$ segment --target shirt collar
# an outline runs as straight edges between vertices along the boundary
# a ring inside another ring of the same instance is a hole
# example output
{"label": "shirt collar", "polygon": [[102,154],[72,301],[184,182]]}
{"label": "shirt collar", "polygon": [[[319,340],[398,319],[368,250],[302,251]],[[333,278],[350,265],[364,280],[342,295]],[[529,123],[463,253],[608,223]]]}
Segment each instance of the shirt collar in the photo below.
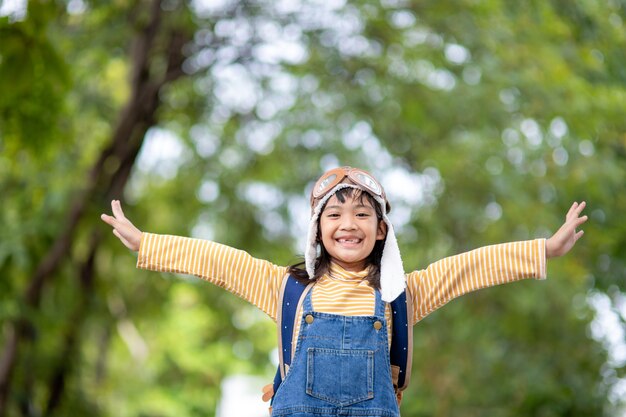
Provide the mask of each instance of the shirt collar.
{"label": "shirt collar", "polygon": [[332,278],[343,280],[356,280],[360,281],[367,277],[369,271],[369,267],[361,271],[357,272],[348,271],[343,268],[339,265],[335,263],[331,262],[329,269],[328,275]]}

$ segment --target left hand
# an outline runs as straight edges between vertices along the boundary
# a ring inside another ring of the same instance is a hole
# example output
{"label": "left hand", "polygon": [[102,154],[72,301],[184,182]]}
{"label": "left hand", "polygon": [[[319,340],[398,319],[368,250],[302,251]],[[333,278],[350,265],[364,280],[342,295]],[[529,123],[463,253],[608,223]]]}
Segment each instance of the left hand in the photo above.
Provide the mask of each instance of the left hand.
{"label": "left hand", "polygon": [[577,228],[587,221],[588,217],[586,215],[581,217],[580,215],[587,203],[583,201],[582,203],[574,202],[567,214],[565,223],[561,226],[555,234],[546,241],[546,257],[549,258],[561,256],[567,253],[573,247],[576,242],[584,233],[582,230],[576,231]]}

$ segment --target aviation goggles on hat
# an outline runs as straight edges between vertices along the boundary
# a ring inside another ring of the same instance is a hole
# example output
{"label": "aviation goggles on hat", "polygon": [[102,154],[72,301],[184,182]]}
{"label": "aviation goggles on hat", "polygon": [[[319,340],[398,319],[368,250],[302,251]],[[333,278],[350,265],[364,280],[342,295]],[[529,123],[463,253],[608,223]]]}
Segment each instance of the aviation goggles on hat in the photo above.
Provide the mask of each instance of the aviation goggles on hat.
{"label": "aviation goggles on hat", "polygon": [[376,197],[380,197],[385,201],[387,212],[390,210],[383,187],[372,175],[365,171],[360,169],[345,166],[333,169],[323,174],[316,183],[312,191],[311,198],[311,202],[312,206],[340,183],[345,182],[346,179],[353,184]]}

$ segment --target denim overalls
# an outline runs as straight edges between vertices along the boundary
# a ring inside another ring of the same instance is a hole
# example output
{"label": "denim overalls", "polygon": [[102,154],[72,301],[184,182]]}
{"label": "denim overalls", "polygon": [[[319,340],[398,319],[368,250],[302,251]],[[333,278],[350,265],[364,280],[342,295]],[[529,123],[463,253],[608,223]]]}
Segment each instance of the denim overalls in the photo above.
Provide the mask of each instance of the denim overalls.
{"label": "denim overalls", "polygon": [[375,290],[375,316],[346,316],[316,312],[312,309],[310,290],[305,297],[303,307],[303,315],[295,355],[290,369],[275,395],[272,407],[272,416],[315,417],[348,416],[400,417],[399,410],[391,379],[385,311],[385,304],[381,299],[379,290]]}

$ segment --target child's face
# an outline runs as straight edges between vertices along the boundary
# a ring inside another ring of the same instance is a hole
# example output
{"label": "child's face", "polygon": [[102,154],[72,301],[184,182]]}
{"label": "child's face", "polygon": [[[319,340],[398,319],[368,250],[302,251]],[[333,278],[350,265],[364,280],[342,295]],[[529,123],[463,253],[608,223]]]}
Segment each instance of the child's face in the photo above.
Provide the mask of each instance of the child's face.
{"label": "child's face", "polygon": [[333,261],[348,271],[362,271],[365,267],[365,261],[372,251],[377,240],[383,240],[386,235],[386,225],[382,220],[378,220],[375,209],[366,198],[353,198],[347,195],[343,204],[334,194],[328,201],[320,217],[320,224],[322,243]]}

